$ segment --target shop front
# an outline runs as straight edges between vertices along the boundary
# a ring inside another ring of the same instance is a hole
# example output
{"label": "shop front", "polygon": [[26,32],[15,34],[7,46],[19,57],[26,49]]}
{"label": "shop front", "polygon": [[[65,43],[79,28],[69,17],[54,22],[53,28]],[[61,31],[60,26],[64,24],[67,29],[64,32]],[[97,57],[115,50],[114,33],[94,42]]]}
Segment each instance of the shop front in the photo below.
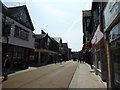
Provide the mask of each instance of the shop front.
{"label": "shop front", "polygon": [[[17,46],[9,44],[7,46],[7,48],[6,48],[6,45],[5,43],[2,44],[3,48],[2,46],[3,51],[2,54],[3,58],[2,56],[3,60],[3,63],[5,59],[6,53],[7,55],[9,55],[10,61],[11,59],[12,67],[17,67],[22,68],[22,66],[25,66],[25,68],[29,68],[28,67],[30,60],[30,56],[33,55],[33,50],[28,48]],[[6,50],[7,49],[7,53],[6,52]]]}
{"label": "shop front", "polygon": [[109,78],[109,88],[120,88],[120,57],[119,59],[120,55],[120,2],[116,2],[118,1],[116,0],[113,2],[108,2],[106,7],[104,11],[105,24],[104,28],[105,36],[107,43],[108,62]]}
{"label": "shop front", "polygon": [[111,72],[110,70],[111,78],[111,83],[112,87],[119,87],[120,89],[120,29],[119,31],[120,27],[120,22],[114,26],[109,32],[108,37],[109,35],[108,42],[109,46],[110,60],[110,64]]}
{"label": "shop front", "polygon": [[45,49],[35,49],[34,53],[36,62],[38,66],[49,64],[55,63],[58,61],[56,61],[58,58],[58,53],[56,52]]}
{"label": "shop front", "polygon": [[101,76],[102,80],[105,81],[106,81],[106,55],[104,43],[103,33],[100,31],[100,27],[98,24],[98,27],[91,41],[92,47],[91,51],[92,49],[91,53],[93,53],[91,55],[93,63],[93,67],[96,74],[97,75]]}

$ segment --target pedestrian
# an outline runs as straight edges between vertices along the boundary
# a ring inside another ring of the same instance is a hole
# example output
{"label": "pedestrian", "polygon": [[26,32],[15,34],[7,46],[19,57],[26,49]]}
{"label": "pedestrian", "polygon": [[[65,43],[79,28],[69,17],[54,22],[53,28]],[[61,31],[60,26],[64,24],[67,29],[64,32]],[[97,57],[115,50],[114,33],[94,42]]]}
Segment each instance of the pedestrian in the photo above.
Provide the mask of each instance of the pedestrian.
{"label": "pedestrian", "polygon": [[83,65],[85,62],[84,57],[83,59],[82,57]]}
{"label": "pedestrian", "polygon": [[4,78],[3,81],[7,80],[8,79],[8,75],[11,64],[10,60],[8,55],[6,55],[6,57],[4,61],[4,65],[3,74]]}
{"label": "pedestrian", "polygon": [[60,64],[62,64],[62,58],[60,58]]}
{"label": "pedestrian", "polygon": [[78,64],[80,62],[81,64],[81,61],[79,57],[78,59]]}
{"label": "pedestrian", "polygon": [[79,59],[78,57],[78,64],[80,60]]}
{"label": "pedestrian", "polygon": [[82,59],[80,56],[80,62],[81,64]]}
{"label": "pedestrian", "polygon": [[81,61],[84,65],[84,58],[82,56]]}

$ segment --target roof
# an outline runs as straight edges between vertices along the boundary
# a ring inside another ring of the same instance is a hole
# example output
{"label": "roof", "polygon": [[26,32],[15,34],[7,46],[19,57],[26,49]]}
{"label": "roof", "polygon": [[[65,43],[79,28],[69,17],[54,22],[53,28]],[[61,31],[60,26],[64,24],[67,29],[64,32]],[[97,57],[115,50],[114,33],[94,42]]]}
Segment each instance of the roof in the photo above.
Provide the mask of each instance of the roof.
{"label": "roof", "polygon": [[63,47],[68,48],[68,44],[67,43],[63,43]]}
{"label": "roof", "polygon": [[0,0],[0,12],[5,13],[6,13],[7,9],[7,8]]}
{"label": "roof", "polygon": [[45,31],[41,30],[41,34],[46,34]]}
{"label": "roof", "polygon": [[35,39],[41,39],[45,37],[46,37],[47,34],[36,34],[35,37]]}
{"label": "roof", "polygon": [[56,40],[59,44],[62,39],[61,37],[55,37],[54,40]]}
{"label": "roof", "polygon": [[58,42],[54,39],[55,38],[50,37],[51,39],[52,40],[57,43],[60,43]]}
{"label": "roof", "polygon": [[[29,13],[28,13],[28,9],[27,8],[26,5],[18,6],[17,7],[10,7],[10,8],[7,8],[7,14],[10,15],[11,18],[26,26],[26,27],[30,28],[31,30],[34,30],[34,26],[33,26]],[[27,18],[26,20],[28,19],[28,22],[26,23],[25,20],[18,19],[18,17],[21,17],[22,18],[25,17],[25,14]],[[23,12],[25,12],[22,16],[20,10],[24,10]],[[17,15],[17,16],[16,15]],[[15,16],[16,16],[16,17]],[[28,25],[29,24],[29,25]]]}

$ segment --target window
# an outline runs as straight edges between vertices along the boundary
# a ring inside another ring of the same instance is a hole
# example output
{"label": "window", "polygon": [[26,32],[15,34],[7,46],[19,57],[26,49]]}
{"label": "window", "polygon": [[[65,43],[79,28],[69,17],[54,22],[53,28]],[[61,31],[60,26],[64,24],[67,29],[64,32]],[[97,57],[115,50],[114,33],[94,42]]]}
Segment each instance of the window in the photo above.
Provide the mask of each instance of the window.
{"label": "window", "polygon": [[113,62],[114,72],[114,84],[119,85],[120,85],[120,59],[119,61],[120,53],[120,39],[110,44],[111,48],[111,58]]}
{"label": "window", "polygon": [[25,29],[21,29],[21,28],[17,26],[16,25],[15,30],[14,36],[25,40],[28,40],[29,34],[29,32],[24,30]]}
{"label": "window", "polygon": [[50,44],[50,39],[48,37],[47,42],[47,46],[51,45]]}
{"label": "window", "polygon": [[113,68],[111,69],[113,69],[112,71],[113,75],[112,73],[113,77],[113,81],[114,85],[119,87],[120,85],[120,58],[119,60],[120,54],[120,30],[119,32],[120,23],[119,23],[113,27],[110,32],[110,37],[109,42],[110,40],[110,47],[111,59],[111,63]]}
{"label": "window", "polygon": [[15,27],[15,31],[14,35],[15,37],[19,37],[19,28],[17,27]]}
{"label": "window", "polygon": [[24,59],[24,48],[16,46],[14,46],[13,57],[14,61],[16,59],[20,60]]}

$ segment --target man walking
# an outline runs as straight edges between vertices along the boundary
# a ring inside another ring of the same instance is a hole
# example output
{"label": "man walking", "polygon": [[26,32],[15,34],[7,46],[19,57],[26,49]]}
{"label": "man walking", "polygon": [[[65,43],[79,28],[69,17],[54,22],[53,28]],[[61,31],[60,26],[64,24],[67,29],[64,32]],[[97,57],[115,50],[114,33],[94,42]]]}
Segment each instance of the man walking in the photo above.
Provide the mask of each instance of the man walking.
{"label": "man walking", "polygon": [[4,61],[4,65],[3,74],[4,78],[3,81],[7,80],[8,76],[9,68],[10,70],[10,64],[11,66],[10,60],[8,55],[6,55],[6,57]]}

